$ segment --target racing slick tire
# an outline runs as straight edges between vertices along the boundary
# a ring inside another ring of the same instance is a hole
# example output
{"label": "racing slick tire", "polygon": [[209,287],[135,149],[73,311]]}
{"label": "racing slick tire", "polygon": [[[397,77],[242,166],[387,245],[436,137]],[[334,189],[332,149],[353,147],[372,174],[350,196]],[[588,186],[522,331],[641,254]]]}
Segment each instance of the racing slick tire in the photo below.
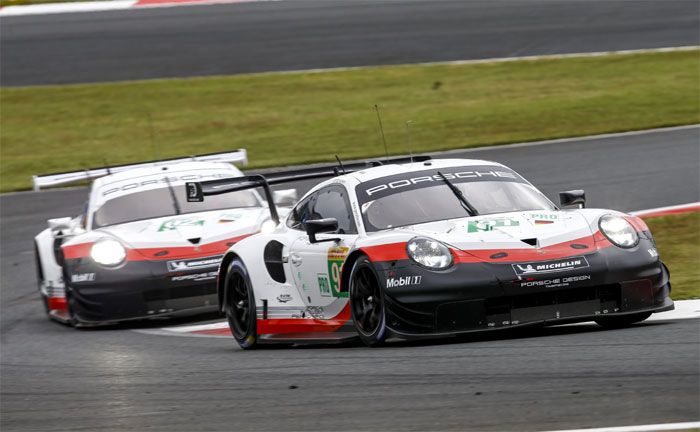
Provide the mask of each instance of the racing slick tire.
{"label": "racing slick tire", "polygon": [[350,275],[349,299],[353,323],[360,338],[367,346],[374,347],[383,345],[387,337],[386,317],[384,305],[384,296],[373,266],[367,257],[361,257],[355,263]]}
{"label": "racing slick tire", "polygon": [[651,312],[641,312],[643,313],[638,313],[620,316],[614,316],[599,318],[595,319],[595,322],[599,325],[605,328],[622,328],[645,320],[651,316]]}
{"label": "racing slick tire", "polygon": [[258,338],[257,331],[257,314],[254,294],[247,269],[241,260],[236,257],[230,264],[226,273],[225,284],[225,314],[227,318],[232,335],[242,349],[247,350],[257,347]]}

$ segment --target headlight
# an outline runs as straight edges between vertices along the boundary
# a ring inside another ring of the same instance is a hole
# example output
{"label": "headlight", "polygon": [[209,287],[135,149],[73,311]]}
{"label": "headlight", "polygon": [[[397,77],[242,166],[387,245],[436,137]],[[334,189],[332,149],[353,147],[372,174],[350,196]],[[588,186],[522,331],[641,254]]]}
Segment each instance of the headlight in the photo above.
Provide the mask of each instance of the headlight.
{"label": "headlight", "polygon": [[631,248],[637,245],[639,241],[639,237],[633,226],[626,220],[622,217],[613,215],[603,215],[599,221],[599,227],[601,232],[614,244],[623,248]]}
{"label": "headlight", "polygon": [[98,241],[92,246],[90,254],[91,258],[96,262],[102,265],[109,266],[115,266],[123,262],[126,257],[126,251],[119,241],[112,239],[104,239]]}
{"label": "headlight", "polygon": [[276,225],[273,221],[268,219],[264,221],[261,225],[260,232],[264,234],[268,234],[273,232],[275,230],[276,226]]}
{"label": "headlight", "polygon": [[417,237],[410,240],[407,245],[407,252],[410,258],[420,265],[435,270],[441,270],[450,267],[453,263],[453,257],[448,247],[440,242],[427,238]]}

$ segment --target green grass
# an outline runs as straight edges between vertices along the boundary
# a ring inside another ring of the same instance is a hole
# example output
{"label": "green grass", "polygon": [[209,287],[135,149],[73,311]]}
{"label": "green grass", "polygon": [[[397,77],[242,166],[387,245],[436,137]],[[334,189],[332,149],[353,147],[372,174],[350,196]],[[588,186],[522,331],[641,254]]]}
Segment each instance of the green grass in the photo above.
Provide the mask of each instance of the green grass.
{"label": "green grass", "polygon": [[0,7],[15,6],[31,5],[38,4],[57,3],[72,2],[76,2],[93,1],[91,0],[0,0]]}
{"label": "green grass", "polygon": [[[408,153],[405,136],[405,121],[411,120],[413,152],[421,152],[695,123],[700,122],[699,50],[692,51],[458,65],[399,66],[316,73],[263,74],[48,87],[8,88],[1,89],[2,118],[0,124],[2,151],[0,180],[2,192],[29,188],[31,174],[77,169],[86,167],[247,147],[253,167],[275,166],[309,162],[332,161],[335,153],[346,159],[383,155],[374,108],[379,103],[390,154]],[[148,117],[152,119],[153,141]]]}
{"label": "green grass", "polygon": [[672,290],[671,296],[675,300],[700,298],[700,212],[693,212],[684,214],[652,218],[645,220],[653,235],[661,258],[670,270]]}

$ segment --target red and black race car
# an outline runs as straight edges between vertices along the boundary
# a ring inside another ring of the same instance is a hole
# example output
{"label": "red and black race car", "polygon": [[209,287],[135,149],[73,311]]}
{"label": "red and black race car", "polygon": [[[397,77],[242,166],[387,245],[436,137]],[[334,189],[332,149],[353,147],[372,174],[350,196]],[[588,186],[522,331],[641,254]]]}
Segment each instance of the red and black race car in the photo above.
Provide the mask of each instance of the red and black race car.
{"label": "red and black race car", "polygon": [[[254,187],[264,187],[298,178],[332,177],[310,190],[272,232],[253,235],[235,244],[224,255],[218,275],[218,304],[227,317],[232,333],[241,346],[248,349],[260,341],[286,341],[359,336],[367,345],[377,346],[392,336],[407,338],[452,335],[476,331],[594,320],[604,326],[620,326],[644,320],[652,313],[673,309],[669,272],[660,260],[652,235],[642,219],[612,210],[584,208],[584,191],[562,192],[560,209],[516,172],[498,163],[479,160],[434,160],[420,159],[321,168],[266,177],[259,176],[188,183],[188,200],[196,202]],[[280,220],[273,210],[272,220]]]}

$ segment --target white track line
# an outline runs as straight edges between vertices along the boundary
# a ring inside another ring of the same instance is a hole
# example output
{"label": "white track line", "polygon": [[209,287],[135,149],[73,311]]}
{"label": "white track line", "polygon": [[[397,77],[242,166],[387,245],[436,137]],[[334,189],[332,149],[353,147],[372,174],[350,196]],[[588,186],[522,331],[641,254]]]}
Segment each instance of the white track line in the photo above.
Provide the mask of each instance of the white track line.
{"label": "white track line", "polygon": [[9,16],[36,15],[66,13],[93,12],[132,9],[138,0],[105,0],[103,1],[80,2],[70,3],[55,3],[15,6],[7,6],[0,9],[0,17]]}
{"label": "white track line", "polygon": [[149,4],[140,4],[138,0],[103,0],[101,1],[73,2],[10,6],[0,8],[0,17],[7,16],[41,15],[50,14],[70,13],[99,12],[117,10],[161,8],[166,7],[193,6],[219,4],[250,3],[264,1],[281,1],[279,0],[213,0],[175,1],[171,3]]}
{"label": "white track line", "polygon": [[694,124],[690,125],[686,125],[649,129],[591,135],[571,137],[547,140],[533,141],[519,143],[496,145],[491,145],[478,147],[459,149],[445,150],[445,151],[423,154],[440,155],[446,155],[458,153],[475,152],[503,149],[528,147],[555,144],[572,142],[587,141],[614,138],[637,136],[650,134],[692,129],[700,129],[700,124]]}
{"label": "white track line", "polygon": [[692,300],[679,300],[674,302],[675,309],[670,311],[652,314],[652,316],[645,321],[660,321],[675,320],[696,319],[700,318],[700,300],[696,299]]}
{"label": "white track line", "polygon": [[546,432],[635,432],[658,431],[685,430],[700,428],[700,422],[684,422],[682,423],[675,423],[655,424],[628,426],[579,429],[574,429],[550,431]]}
{"label": "white track line", "polygon": [[682,213],[686,211],[690,211],[700,209],[700,202],[691,203],[671,206],[661,207],[652,209],[642,210],[629,213],[639,217],[648,217],[652,215],[659,216],[669,214]]}
{"label": "white track line", "polygon": [[688,51],[697,50],[700,46],[698,45],[691,45],[689,46],[670,47],[624,50],[587,52],[559,54],[549,54],[525,56],[505,57],[496,57],[480,59],[456,60],[446,61],[413,63],[385,65],[368,65],[344,67],[326,68],[264,72],[259,74],[321,73],[336,72],[342,72],[363,69],[368,69],[392,67],[429,66],[453,66],[475,64],[521,61],[551,60],[560,59],[574,58],[597,57],[611,55],[620,55]]}

